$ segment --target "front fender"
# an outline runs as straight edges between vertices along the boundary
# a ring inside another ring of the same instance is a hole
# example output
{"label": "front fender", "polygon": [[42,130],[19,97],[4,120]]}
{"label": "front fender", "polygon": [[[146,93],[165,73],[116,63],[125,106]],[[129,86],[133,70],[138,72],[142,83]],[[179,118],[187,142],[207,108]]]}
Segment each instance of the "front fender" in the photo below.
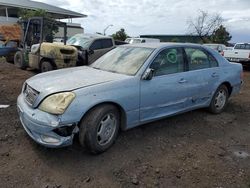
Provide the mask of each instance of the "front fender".
{"label": "front fender", "polygon": [[60,117],[63,122],[79,122],[89,110],[98,105],[104,103],[113,103],[121,107],[125,113],[126,119],[127,124],[137,124],[139,120],[139,80],[136,76],[125,80],[110,82],[98,85],[85,88],[78,89],[73,91],[77,96],[67,109],[64,114]]}

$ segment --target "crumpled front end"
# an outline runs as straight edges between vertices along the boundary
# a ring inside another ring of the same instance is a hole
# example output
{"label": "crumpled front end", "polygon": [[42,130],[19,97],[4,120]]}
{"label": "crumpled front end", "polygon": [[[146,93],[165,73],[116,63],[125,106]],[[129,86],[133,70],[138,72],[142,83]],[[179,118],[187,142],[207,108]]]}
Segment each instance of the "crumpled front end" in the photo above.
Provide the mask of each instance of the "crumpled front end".
{"label": "crumpled front end", "polygon": [[77,122],[66,123],[62,122],[60,116],[50,114],[37,109],[32,108],[27,102],[23,93],[19,95],[17,103],[17,108],[20,120],[24,128],[27,133],[33,140],[42,145],[48,147],[52,148],[61,147],[67,146],[72,144],[74,136],[79,130],[77,126]]}

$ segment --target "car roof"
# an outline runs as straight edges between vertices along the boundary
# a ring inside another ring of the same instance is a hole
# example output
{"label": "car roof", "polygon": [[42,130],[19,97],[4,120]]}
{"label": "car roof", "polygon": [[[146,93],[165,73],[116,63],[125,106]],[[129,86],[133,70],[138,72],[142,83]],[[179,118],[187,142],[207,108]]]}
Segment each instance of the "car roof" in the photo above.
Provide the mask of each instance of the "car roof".
{"label": "car roof", "polygon": [[237,43],[234,45],[241,44],[250,44],[250,43]]}
{"label": "car roof", "polygon": [[217,46],[215,45],[219,46],[218,45],[226,46],[224,44],[214,43],[206,43],[202,45],[209,46]]}
{"label": "car roof", "polygon": [[151,48],[155,48],[153,49],[160,48],[175,46],[180,46],[178,47],[185,46],[200,47],[202,47],[202,45],[190,43],[177,43],[163,42],[157,43],[151,42],[153,43],[143,43],[127,44],[121,46],[125,46],[138,47]]}
{"label": "car roof", "polygon": [[150,38],[136,37],[130,37],[125,39],[152,39],[159,40],[161,39],[154,38]]}

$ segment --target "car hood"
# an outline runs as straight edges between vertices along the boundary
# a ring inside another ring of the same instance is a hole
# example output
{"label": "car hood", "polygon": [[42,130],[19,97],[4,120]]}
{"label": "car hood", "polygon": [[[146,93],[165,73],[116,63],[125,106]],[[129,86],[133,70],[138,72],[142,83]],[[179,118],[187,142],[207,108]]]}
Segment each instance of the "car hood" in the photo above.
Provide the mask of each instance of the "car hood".
{"label": "car hood", "polygon": [[28,85],[39,92],[44,94],[45,95],[58,92],[65,91],[70,91],[81,88],[95,85],[122,79],[129,77],[130,76],[104,71],[95,69],[87,66],[82,66],[84,67],[79,67],[63,69],[40,74],[37,75],[31,78],[26,81]]}

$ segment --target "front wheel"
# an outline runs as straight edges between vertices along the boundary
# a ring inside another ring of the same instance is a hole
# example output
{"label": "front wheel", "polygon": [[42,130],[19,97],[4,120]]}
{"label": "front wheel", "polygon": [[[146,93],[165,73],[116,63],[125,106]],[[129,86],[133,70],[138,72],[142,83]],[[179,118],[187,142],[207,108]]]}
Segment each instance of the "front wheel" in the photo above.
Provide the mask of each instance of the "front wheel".
{"label": "front wheel", "polygon": [[229,96],[228,90],[226,86],[225,85],[221,85],[216,91],[213,97],[209,107],[209,111],[215,114],[218,114],[222,112],[225,108],[227,104]]}
{"label": "front wheel", "polygon": [[53,70],[53,68],[52,64],[48,61],[43,61],[41,62],[40,71],[43,72],[47,72]]}
{"label": "front wheel", "polygon": [[19,68],[21,69],[25,69],[26,68],[24,58],[24,56],[23,52],[19,51],[18,50],[15,54],[14,59],[14,65]]}
{"label": "front wheel", "polygon": [[120,124],[120,115],[118,110],[115,106],[111,105],[102,105],[98,107],[97,107],[90,111],[82,121],[80,125],[79,138],[80,143],[82,146],[86,146],[90,151],[91,152],[95,154],[101,153],[105,151],[111,147],[115,141],[116,137],[117,137]]}

